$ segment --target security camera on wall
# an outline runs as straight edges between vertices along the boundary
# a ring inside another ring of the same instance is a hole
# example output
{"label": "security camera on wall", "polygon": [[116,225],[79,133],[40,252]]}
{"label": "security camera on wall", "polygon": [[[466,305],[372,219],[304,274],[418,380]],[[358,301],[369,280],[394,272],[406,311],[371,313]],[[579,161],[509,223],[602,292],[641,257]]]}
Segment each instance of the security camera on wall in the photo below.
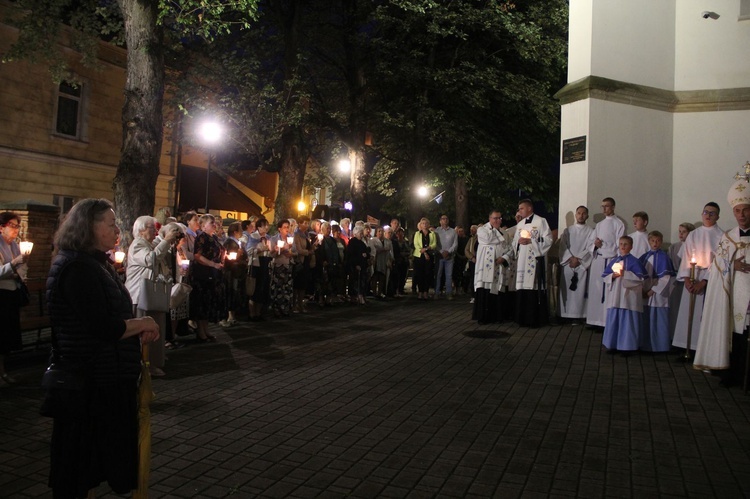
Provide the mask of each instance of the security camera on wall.
{"label": "security camera on wall", "polygon": [[703,19],[710,19],[708,18],[715,20],[719,18],[720,17],[717,13],[709,11],[703,11],[702,14]]}

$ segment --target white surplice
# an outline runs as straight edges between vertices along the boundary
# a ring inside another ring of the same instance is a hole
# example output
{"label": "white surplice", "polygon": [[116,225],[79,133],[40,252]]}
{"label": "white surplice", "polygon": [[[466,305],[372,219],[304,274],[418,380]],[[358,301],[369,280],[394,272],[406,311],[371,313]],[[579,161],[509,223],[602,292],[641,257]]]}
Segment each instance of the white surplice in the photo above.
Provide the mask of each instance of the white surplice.
{"label": "white surplice", "polygon": [[[574,224],[564,230],[560,240],[559,250],[562,273],[559,293],[560,315],[564,318],[585,318],[586,306],[587,282],[589,278],[588,271],[593,258],[593,253],[589,250],[593,244],[594,229],[586,224]],[[571,257],[577,257],[580,261],[580,265],[574,269],[569,266]],[[570,287],[573,276],[577,276],[577,289],[571,291]]]}
{"label": "white surplice", "polygon": [[[515,277],[517,290],[534,290],[539,289],[537,277],[538,273],[546,270],[544,261],[537,260],[537,258],[545,257],[553,242],[551,231],[547,222],[543,217],[534,214],[527,219],[522,220],[517,224],[512,246],[516,256],[517,268]],[[531,239],[531,243],[524,245],[518,244],[522,234]]]}
{"label": "white surplice", "polygon": [[[589,270],[590,275],[596,277],[589,280],[588,300],[586,306],[586,324],[603,327],[606,323],[606,291],[603,281],[599,278],[605,270],[607,262],[618,254],[619,238],[624,235],[625,227],[624,223],[614,215],[605,218],[596,225],[592,241],[588,250],[592,252],[592,260]],[[596,248],[593,243],[596,238],[602,239],[602,248]]]}
{"label": "white surplice", "polygon": [[[690,278],[690,264],[692,257],[696,258],[695,281],[708,280],[710,267],[716,250],[723,234],[722,230],[717,224],[711,227],[701,226],[689,233],[681,249],[681,260],[676,279],[682,283]],[[683,289],[676,320],[674,328],[672,345],[681,348],[687,348],[687,335],[689,319],[690,299],[690,293]],[[690,346],[694,351],[697,347],[704,307],[705,294],[696,294],[695,299]]]}
{"label": "white surplice", "polygon": [[503,290],[506,275],[504,271],[506,267],[500,264],[496,264],[496,260],[502,256],[507,262],[512,260],[513,253],[512,249],[508,243],[505,235],[501,230],[495,229],[488,223],[477,229],[478,247],[476,253],[476,262],[474,278],[474,284],[475,290],[481,288],[487,289],[492,294],[497,294]]}

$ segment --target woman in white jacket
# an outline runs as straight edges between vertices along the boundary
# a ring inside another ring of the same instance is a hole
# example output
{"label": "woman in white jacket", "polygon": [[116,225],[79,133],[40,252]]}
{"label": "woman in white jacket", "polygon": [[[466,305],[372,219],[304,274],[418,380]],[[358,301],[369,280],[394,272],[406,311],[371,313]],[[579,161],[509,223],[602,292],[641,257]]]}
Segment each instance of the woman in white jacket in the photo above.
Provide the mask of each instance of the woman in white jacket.
{"label": "woman in white jacket", "polygon": [[[151,316],[159,326],[160,331],[166,331],[166,312],[146,310],[139,306],[141,283],[144,279],[152,279],[152,269],[156,268],[157,278],[171,282],[171,275],[168,262],[170,255],[169,251],[173,242],[181,232],[176,226],[155,244],[154,240],[157,234],[156,219],[150,216],[140,216],[134,223],[132,232],[135,237],[129,248],[128,252],[125,285],[131,296],[136,317]],[[150,368],[152,376],[164,376],[165,346],[165,335],[161,334],[157,341],[152,344],[149,352]]]}

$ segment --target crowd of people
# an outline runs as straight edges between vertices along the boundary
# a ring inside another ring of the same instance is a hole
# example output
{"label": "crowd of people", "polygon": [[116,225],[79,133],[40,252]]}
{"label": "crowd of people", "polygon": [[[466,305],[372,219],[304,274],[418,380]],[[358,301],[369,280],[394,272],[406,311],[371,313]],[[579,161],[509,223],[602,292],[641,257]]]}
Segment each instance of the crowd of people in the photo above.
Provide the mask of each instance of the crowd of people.
{"label": "crowd of people", "polygon": [[[546,220],[535,213],[531,200],[520,200],[513,228],[502,227],[502,213],[493,209],[486,223],[471,226],[468,236],[461,227],[451,228],[448,215],[441,215],[436,228],[424,217],[410,238],[397,220],[374,230],[365,222],[311,220],[304,216],[271,224],[262,216],[230,223],[225,231],[218,216],[188,212],[178,221],[165,212],[137,218],[132,229],[133,238],[123,262],[117,256],[120,233],[110,201],[90,198],[78,202],[64,219],[54,237],[55,252],[47,283],[47,303],[53,330],[50,363],[42,384],[47,390],[41,413],[53,418],[50,483],[56,497],[81,497],[105,479],[117,494],[137,488],[137,387],[143,364],[153,376],[164,376],[165,350],[182,347],[179,336],[193,334],[198,342],[216,342],[207,325],[212,322],[228,328],[243,320],[254,322],[306,312],[308,306],[326,307],[337,304],[365,305],[367,296],[384,301],[404,296],[408,272],[413,268],[411,292],[419,299],[452,299],[461,292],[471,296],[472,318],[482,324],[512,320],[527,328],[547,325],[551,308],[563,322],[586,323],[589,329],[603,333],[602,344],[607,353],[662,352],[683,348],[682,360],[694,357],[694,368],[719,373],[723,385],[747,383],[746,367],[750,266],[745,257],[750,245],[750,190],[744,178],[734,183],[727,198],[738,226],[726,232],[717,226],[721,207],[712,201],[702,206],[702,225],[679,224],[679,241],[664,252],[662,232],[648,229],[649,217],[643,210],[632,215],[635,231],[625,236],[625,224],[616,215],[614,198],[602,199],[602,221],[588,226],[589,209],[577,206],[574,223],[556,240]],[[5,319],[0,341],[0,377],[8,384],[15,382],[4,370],[4,355],[20,343],[19,321],[26,264],[17,243],[20,217],[12,212],[0,213],[0,303]],[[150,290],[162,286],[172,290],[166,305]]]}

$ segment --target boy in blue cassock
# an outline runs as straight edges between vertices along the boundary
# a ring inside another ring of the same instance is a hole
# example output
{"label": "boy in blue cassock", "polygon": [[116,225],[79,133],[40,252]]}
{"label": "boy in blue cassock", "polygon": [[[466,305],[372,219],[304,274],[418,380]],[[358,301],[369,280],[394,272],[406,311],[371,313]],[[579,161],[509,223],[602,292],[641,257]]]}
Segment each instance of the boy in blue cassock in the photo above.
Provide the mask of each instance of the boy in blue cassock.
{"label": "boy in blue cassock", "polygon": [[669,312],[669,296],[672,282],[675,272],[669,255],[661,249],[663,241],[663,234],[658,231],[651,231],[648,236],[650,250],[639,259],[646,271],[647,277],[644,283],[644,296],[647,300],[644,310],[644,328],[640,343],[640,348],[645,351],[658,352],[668,352],[671,346]]}
{"label": "boy in blue cassock", "polygon": [[603,344],[609,354],[620,351],[625,353],[638,350],[643,327],[643,280],[647,275],[646,271],[641,262],[630,253],[633,246],[633,239],[627,235],[619,238],[619,255],[609,262],[602,276],[607,293],[606,306],[607,310],[606,321],[603,338]]}

